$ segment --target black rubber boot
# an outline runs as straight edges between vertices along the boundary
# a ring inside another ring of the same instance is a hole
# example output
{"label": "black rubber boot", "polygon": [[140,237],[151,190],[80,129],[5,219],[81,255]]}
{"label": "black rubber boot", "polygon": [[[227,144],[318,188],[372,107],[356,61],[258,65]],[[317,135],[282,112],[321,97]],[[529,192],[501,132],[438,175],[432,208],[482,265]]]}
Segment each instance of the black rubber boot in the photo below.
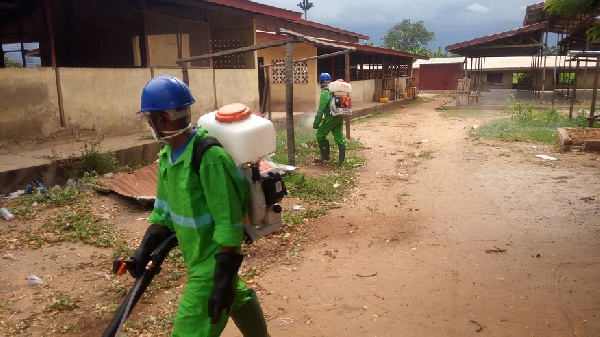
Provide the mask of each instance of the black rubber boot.
{"label": "black rubber boot", "polygon": [[338,145],[339,153],[339,160],[338,165],[341,167],[343,165],[345,158],[345,151],[346,149],[345,144],[340,144],[342,145]]}
{"label": "black rubber boot", "polygon": [[330,145],[328,140],[326,139],[324,140],[319,140],[318,143],[321,156],[320,161],[328,161],[330,158]]}
{"label": "black rubber boot", "polygon": [[251,299],[243,306],[236,310],[232,310],[230,316],[244,337],[269,337],[269,336],[265,319],[262,309],[255,293],[253,293]]}

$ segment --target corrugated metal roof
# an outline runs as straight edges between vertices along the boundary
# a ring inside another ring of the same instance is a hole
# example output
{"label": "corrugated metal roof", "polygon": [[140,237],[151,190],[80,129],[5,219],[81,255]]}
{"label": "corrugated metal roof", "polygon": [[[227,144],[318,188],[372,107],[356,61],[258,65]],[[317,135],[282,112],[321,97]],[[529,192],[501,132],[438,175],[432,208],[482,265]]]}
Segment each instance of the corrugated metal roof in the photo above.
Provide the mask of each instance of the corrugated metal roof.
{"label": "corrugated metal roof", "polygon": [[[528,56],[516,56],[512,57],[489,57],[483,58],[483,64],[482,68],[484,71],[497,70],[520,69],[530,69],[532,66],[532,57]],[[413,65],[413,69],[417,69],[424,64],[445,64],[462,63],[465,59],[462,57],[457,57],[453,58],[434,58],[427,60],[417,60]],[[559,66],[563,66],[566,60],[568,67],[568,59],[564,56],[547,56],[546,61],[546,68],[554,68],[555,62]],[[595,64],[591,63],[587,66],[590,69],[594,68]],[[580,62],[580,68],[585,68],[585,64]],[[467,58],[467,69],[470,65],[470,61]],[[576,64],[574,61],[571,66],[574,68]]]}
{"label": "corrugated metal roof", "polygon": [[[112,191],[126,197],[135,199],[141,202],[153,202],[156,197],[156,191],[158,176],[158,163],[154,163],[152,164],[130,173],[121,172],[113,174],[112,177],[104,177],[102,178],[104,185]],[[263,173],[273,169],[273,166],[263,160],[259,160],[259,171]]]}
{"label": "corrugated metal roof", "polygon": [[463,57],[450,57],[448,58],[431,58],[427,60],[421,59],[418,60],[413,63],[413,69],[419,68],[421,64],[448,64],[463,63],[465,58]]}

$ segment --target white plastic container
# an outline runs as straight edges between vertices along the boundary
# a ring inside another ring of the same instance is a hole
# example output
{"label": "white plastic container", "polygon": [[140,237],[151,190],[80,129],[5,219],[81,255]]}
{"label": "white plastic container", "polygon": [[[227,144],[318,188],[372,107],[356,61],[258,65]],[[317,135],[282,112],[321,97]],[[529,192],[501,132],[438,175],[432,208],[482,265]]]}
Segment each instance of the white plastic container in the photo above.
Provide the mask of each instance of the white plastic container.
{"label": "white plastic container", "polygon": [[351,84],[343,81],[342,79],[331,82],[329,85],[329,91],[332,92],[338,92],[351,93],[352,89]]}
{"label": "white plastic container", "polygon": [[219,110],[211,112],[200,117],[198,121],[198,126],[204,126],[212,136],[218,139],[223,146],[231,155],[238,166],[249,162],[256,163],[258,159],[274,152],[276,148],[276,138],[275,129],[271,121],[253,114],[246,105],[239,103],[234,103],[223,106]]}

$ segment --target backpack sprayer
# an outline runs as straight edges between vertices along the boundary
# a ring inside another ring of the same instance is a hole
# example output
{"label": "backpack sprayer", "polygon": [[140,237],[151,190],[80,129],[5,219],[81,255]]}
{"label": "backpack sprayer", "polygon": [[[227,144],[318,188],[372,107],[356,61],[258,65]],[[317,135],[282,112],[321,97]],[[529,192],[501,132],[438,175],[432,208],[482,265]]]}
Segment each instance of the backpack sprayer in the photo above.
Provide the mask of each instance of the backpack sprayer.
{"label": "backpack sprayer", "polygon": [[198,121],[198,126],[203,126],[231,155],[251,185],[248,208],[248,217],[244,223],[247,244],[255,240],[274,231],[282,226],[282,209],[279,203],[287,193],[286,189],[279,172],[259,159],[274,152],[276,148],[276,140],[275,129],[271,121],[253,114],[248,107],[240,103],[234,103],[222,107],[218,110],[201,116]]}
{"label": "backpack sprayer", "polygon": [[337,79],[339,80],[334,81],[329,84],[328,88],[331,93],[330,112],[332,116],[348,116],[352,115],[352,102],[350,96],[352,89],[349,83],[345,82],[341,79]]}

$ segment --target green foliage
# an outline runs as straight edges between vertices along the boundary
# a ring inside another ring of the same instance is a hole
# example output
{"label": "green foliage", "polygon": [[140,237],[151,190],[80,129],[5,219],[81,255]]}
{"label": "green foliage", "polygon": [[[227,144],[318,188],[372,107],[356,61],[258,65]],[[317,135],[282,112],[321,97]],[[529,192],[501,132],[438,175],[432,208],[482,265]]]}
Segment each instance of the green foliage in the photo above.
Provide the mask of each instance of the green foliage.
{"label": "green foliage", "polygon": [[336,201],[342,198],[346,192],[352,185],[354,178],[354,174],[350,173],[335,173],[330,175],[326,175],[314,177],[309,177],[302,173],[292,173],[284,175],[284,179],[289,195],[309,201],[324,201],[329,202]]}
{"label": "green foliage", "polygon": [[411,24],[410,19],[405,19],[388,30],[383,39],[384,42],[383,47],[385,48],[409,52],[412,50],[417,50],[418,47],[424,48],[434,39],[435,33],[428,31],[425,27],[423,21],[419,21]]}
{"label": "green foliage", "polygon": [[4,61],[6,69],[7,68],[21,68],[23,67],[22,63],[14,61],[6,56],[4,56]]}
{"label": "green foliage", "polygon": [[[600,0],[546,0],[544,4],[545,10],[553,14],[576,14],[580,13],[582,14],[594,12],[600,7]],[[600,24],[597,23],[591,28],[586,31],[588,41],[595,42],[600,41]]]}
{"label": "green foliage", "polygon": [[34,232],[32,238],[38,247],[44,242],[49,243],[61,242],[65,241],[82,243],[92,245],[99,247],[112,247],[117,243],[118,239],[114,229],[114,225],[103,221],[101,217],[90,212],[87,203],[81,203],[65,208],[57,209],[43,224],[41,230],[55,234],[51,236],[44,235],[39,232]]}
{"label": "green foliage", "polygon": [[71,294],[59,292],[56,297],[52,299],[52,303],[50,305],[46,306],[44,310],[48,312],[52,312],[57,313],[55,312],[69,311],[77,307],[77,303],[79,302],[80,298],[77,296],[72,296]]}
{"label": "green foliage", "polygon": [[600,0],[546,0],[544,4],[544,9],[550,13],[557,14],[589,13],[597,9],[600,5]]}
{"label": "green foliage", "polygon": [[78,190],[73,187],[69,187],[62,189],[59,187],[48,188],[46,193],[42,194],[35,191],[32,194],[20,196],[11,207],[13,214],[21,219],[26,220],[33,219],[39,210],[49,207],[58,207],[63,206],[77,202],[82,196]]}
{"label": "green foliage", "polygon": [[514,101],[509,107],[510,118],[506,118],[496,119],[489,123],[475,130],[471,131],[471,136],[480,138],[495,139],[503,141],[522,142],[526,141],[550,144],[557,142],[556,128],[561,127],[580,127],[588,125],[582,111],[577,118],[573,120],[569,120],[560,114],[555,107],[540,112],[536,112],[531,104],[525,105]]}
{"label": "green foliage", "polygon": [[433,50],[419,46],[417,48],[409,50],[410,53],[420,55],[426,56],[432,58],[446,58],[455,57],[460,56],[452,53],[442,52],[441,46],[440,48],[439,46],[437,50]]}

